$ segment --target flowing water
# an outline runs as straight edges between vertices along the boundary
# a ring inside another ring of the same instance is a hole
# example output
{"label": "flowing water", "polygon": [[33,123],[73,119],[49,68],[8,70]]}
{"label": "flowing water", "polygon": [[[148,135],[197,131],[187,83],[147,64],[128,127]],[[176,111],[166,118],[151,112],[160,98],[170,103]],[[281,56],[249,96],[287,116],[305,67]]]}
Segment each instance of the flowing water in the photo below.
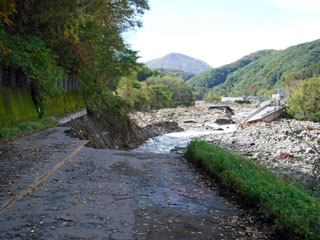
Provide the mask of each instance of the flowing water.
{"label": "flowing water", "polygon": [[162,135],[148,139],[147,141],[137,148],[132,151],[141,152],[166,153],[170,153],[172,149],[177,148],[175,147],[181,148],[185,148],[189,144],[191,140],[205,136],[215,134],[213,135],[218,135],[231,133],[236,130],[236,124],[223,125],[211,124],[210,126],[214,130],[196,129],[190,129],[180,132],[175,132],[167,134]]}

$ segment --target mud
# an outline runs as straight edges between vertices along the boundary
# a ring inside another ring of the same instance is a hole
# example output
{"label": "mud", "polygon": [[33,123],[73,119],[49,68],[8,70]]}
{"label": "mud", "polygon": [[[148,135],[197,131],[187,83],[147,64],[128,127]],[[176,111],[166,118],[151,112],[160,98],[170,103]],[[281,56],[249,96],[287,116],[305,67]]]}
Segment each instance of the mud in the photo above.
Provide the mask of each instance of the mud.
{"label": "mud", "polygon": [[[217,195],[214,186],[208,187],[202,180],[201,174],[180,155],[174,154],[164,154],[142,153],[84,147],[80,152],[54,172],[27,196],[2,211],[0,215],[0,239],[7,239],[246,239],[269,238],[268,232],[262,230],[254,223],[247,224],[243,216],[243,210],[239,209],[228,200]],[[68,128],[56,127],[30,135],[13,142],[1,143],[1,169],[0,173],[1,187],[0,204],[18,193],[75,150],[84,141],[66,136],[65,132]]]}

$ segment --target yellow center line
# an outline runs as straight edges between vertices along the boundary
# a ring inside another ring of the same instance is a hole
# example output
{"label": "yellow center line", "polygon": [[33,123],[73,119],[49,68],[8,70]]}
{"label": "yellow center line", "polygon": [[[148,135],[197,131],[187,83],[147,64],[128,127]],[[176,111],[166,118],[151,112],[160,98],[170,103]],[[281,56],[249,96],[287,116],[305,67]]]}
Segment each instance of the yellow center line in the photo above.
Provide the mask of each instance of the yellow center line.
{"label": "yellow center line", "polygon": [[50,170],[46,172],[40,177],[32,183],[26,188],[22,190],[16,195],[4,202],[0,207],[0,214],[1,214],[6,210],[12,206],[15,202],[22,199],[29,194],[42,182],[59,168],[63,165],[81,150],[87,142],[84,142],[75,150],[65,158],[54,166]]}

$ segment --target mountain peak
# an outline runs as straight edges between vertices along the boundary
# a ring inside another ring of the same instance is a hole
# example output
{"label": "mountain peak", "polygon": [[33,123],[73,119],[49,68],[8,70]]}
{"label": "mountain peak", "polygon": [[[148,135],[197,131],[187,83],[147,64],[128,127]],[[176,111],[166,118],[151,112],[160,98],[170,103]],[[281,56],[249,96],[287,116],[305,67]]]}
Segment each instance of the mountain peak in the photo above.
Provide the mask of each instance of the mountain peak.
{"label": "mountain peak", "polygon": [[179,53],[169,53],[169,54],[161,58],[148,61],[146,64],[149,68],[154,69],[158,68],[167,69],[177,69],[181,70],[185,72],[191,72],[197,74],[204,71],[211,69],[212,67],[203,61],[198,59],[193,58],[189,56]]}

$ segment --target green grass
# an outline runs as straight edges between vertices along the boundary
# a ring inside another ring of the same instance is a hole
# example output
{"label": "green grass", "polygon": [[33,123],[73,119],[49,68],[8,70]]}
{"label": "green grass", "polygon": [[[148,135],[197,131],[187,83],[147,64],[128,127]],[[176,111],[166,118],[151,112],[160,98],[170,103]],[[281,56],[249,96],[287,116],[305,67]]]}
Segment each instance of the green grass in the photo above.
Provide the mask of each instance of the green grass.
{"label": "green grass", "polygon": [[257,208],[261,217],[269,221],[272,221],[274,229],[279,232],[286,235],[288,239],[320,239],[320,199],[314,196],[312,192],[286,179],[279,178],[267,169],[255,163],[255,161],[232,153],[214,145],[209,144],[204,141],[194,141],[189,144],[185,157],[203,166],[219,179],[224,186],[238,194],[241,198],[241,201],[248,206]]}
{"label": "green grass", "polygon": [[53,117],[47,117],[35,122],[26,122],[20,123],[15,126],[10,127],[6,127],[0,128],[0,139],[6,140],[14,138],[20,136],[28,134],[32,132],[46,128],[52,126],[57,123],[57,120]]}

